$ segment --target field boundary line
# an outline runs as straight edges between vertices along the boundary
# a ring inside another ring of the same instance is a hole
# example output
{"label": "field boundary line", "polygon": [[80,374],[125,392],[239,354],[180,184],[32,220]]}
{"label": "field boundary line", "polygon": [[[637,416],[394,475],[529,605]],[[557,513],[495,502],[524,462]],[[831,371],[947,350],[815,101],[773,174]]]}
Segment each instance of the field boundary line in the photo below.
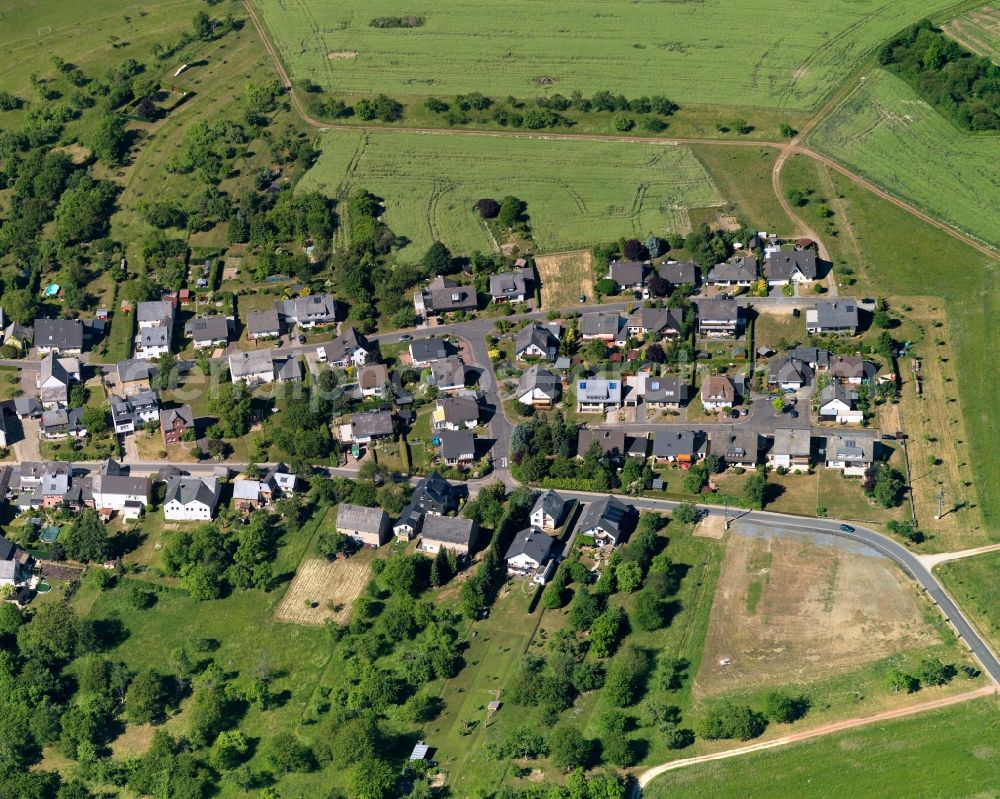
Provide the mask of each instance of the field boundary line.
{"label": "field boundary line", "polygon": [[895,720],[996,694],[996,686],[990,684],[971,691],[907,707],[890,710],[868,716],[833,722],[811,729],[767,741],[714,753],[677,760],[652,767],[637,775],[638,786],[640,790],[661,774],[689,766],[745,755],[802,742],[830,734],[858,728],[879,722]]}

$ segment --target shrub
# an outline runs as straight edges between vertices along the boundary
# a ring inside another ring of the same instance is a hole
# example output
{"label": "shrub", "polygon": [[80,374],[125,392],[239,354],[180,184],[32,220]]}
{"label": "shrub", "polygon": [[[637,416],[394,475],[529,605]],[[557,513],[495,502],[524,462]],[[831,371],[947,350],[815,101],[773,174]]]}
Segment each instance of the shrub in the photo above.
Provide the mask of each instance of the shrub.
{"label": "shrub", "polygon": [[717,739],[731,739],[748,740],[760,736],[766,728],[767,720],[764,715],[747,706],[729,702],[725,702],[709,710],[702,719],[698,727],[698,733],[701,737],[712,740]]}

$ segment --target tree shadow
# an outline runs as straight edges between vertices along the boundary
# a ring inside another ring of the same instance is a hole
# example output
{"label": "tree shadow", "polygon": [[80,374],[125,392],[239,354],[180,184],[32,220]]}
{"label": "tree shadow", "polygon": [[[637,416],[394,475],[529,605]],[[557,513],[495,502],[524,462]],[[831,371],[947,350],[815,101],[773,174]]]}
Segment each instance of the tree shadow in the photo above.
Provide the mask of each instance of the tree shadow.
{"label": "tree shadow", "polygon": [[130,632],[120,619],[111,617],[89,621],[86,626],[86,637],[91,650],[97,652],[105,652],[117,647],[130,637]]}

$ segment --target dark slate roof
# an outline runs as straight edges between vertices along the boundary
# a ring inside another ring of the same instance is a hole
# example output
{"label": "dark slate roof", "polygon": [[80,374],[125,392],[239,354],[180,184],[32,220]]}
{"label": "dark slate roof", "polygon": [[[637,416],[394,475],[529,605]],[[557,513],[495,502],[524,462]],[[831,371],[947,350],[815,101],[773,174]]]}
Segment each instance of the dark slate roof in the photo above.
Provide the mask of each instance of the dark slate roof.
{"label": "dark slate roof", "polygon": [[549,327],[536,324],[531,324],[518,331],[515,338],[515,353],[520,353],[533,344],[547,354],[549,349],[558,347],[558,339]]}
{"label": "dark slate roof", "polygon": [[599,528],[604,530],[615,543],[619,542],[628,534],[635,515],[635,510],[633,506],[625,504],[613,496],[608,495],[591,503],[579,524],[579,528],[584,534]]}
{"label": "dark slate roof", "polygon": [[475,521],[466,518],[434,515],[427,514],[424,519],[421,536],[426,539],[465,546],[470,546],[475,527]]}
{"label": "dark slate roof", "polygon": [[697,452],[704,443],[707,435],[702,431],[690,430],[661,429],[654,434],[652,455],[659,458],[676,457],[680,455],[692,455]]}
{"label": "dark slate roof", "polygon": [[660,277],[666,280],[673,285],[680,285],[685,284],[696,285],[698,281],[698,275],[700,270],[698,264],[691,262],[676,262],[674,263],[661,264],[658,268],[658,273]]}
{"label": "dark slate roof", "polygon": [[626,435],[623,430],[601,429],[581,429],[578,434],[578,442],[577,451],[580,456],[584,456],[595,441],[600,445],[602,453],[606,455],[616,451],[621,455],[625,455],[626,447]]}
{"label": "dark slate roof", "polygon": [[[816,307],[816,320],[819,327],[827,329],[835,329],[856,328],[858,324],[858,307],[855,299],[840,299],[832,301],[818,301]],[[38,336],[36,328],[36,346]]]}
{"label": "dark slate roof", "polygon": [[636,261],[616,261],[611,262],[609,270],[610,278],[621,287],[639,285],[643,282],[645,268],[643,263]]}
{"label": "dark slate roof", "polygon": [[388,411],[372,411],[363,413],[359,413],[351,415],[351,428],[354,437],[363,436],[392,435],[394,431],[392,413]]}
{"label": "dark slate roof", "polygon": [[555,520],[556,526],[559,526],[563,516],[568,506],[568,501],[553,490],[549,489],[539,495],[534,504],[530,513],[533,514],[540,509]]}
{"label": "dark slate roof", "polygon": [[475,437],[471,431],[466,429],[459,430],[444,430],[440,433],[441,443],[441,453],[445,460],[456,460],[467,455],[475,456]]}
{"label": "dark slate roof", "polygon": [[476,399],[470,396],[456,396],[439,398],[438,403],[441,407],[445,421],[451,423],[459,424],[478,421],[479,415],[479,405]]}
{"label": "dark slate roof", "polygon": [[176,419],[180,419],[183,423],[185,428],[191,429],[195,427],[192,408],[188,404],[178,408],[174,408],[160,411],[159,417],[161,428],[168,429],[172,429]]}
{"label": "dark slate roof", "polygon": [[346,503],[341,503],[338,508],[336,525],[338,529],[342,528],[361,532],[374,533],[379,533],[387,517],[385,511],[380,508],[372,508]]}
{"label": "dark slate roof", "polygon": [[185,333],[192,336],[195,342],[205,341],[228,340],[229,334],[229,324],[227,318],[220,316],[190,319],[185,325]]}
{"label": "dark slate roof", "polygon": [[51,319],[36,319],[34,325],[34,343],[36,347],[49,347],[68,350],[73,349],[82,349],[84,333],[82,322],[75,320]]}
{"label": "dark slate roof", "polygon": [[446,342],[442,339],[438,338],[430,338],[426,339],[419,339],[411,342],[409,347],[411,355],[414,361],[418,363],[429,362],[447,357],[449,353],[449,349]]}
{"label": "dark slate roof", "polygon": [[171,477],[167,482],[164,505],[176,499],[181,504],[185,506],[197,501],[214,508],[219,497],[219,486],[217,478],[211,478],[211,486],[203,479],[195,477]]}
{"label": "dark slate roof", "polygon": [[275,309],[266,310],[252,311],[247,314],[246,322],[246,326],[248,334],[257,335],[272,333],[278,333],[280,330],[280,324],[279,315]]}
{"label": "dark slate roof", "polygon": [[373,347],[368,340],[353,327],[347,327],[325,347],[329,360],[336,363],[346,360],[350,353],[358,349],[362,349],[369,353],[373,351]]}
{"label": "dark slate roof", "polygon": [[582,315],[580,322],[581,334],[585,336],[616,336],[621,326],[621,318],[617,312],[609,312],[595,311]]}
{"label": "dark slate roof", "polygon": [[116,366],[119,380],[121,382],[128,382],[140,380],[148,380],[152,371],[152,367],[147,361],[140,359],[126,359],[118,362]]}
{"label": "dark slate roof", "polygon": [[504,556],[506,561],[521,555],[525,555],[536,563],[541,564],[547,560],[555,544],[554,539],[537,528],[529,527],[518,532]]}
{"label": "dark slate roof", "polygon": [[732,257],[726,263],[716,264],[710,271],[707,278],[708,282],[723,282],[752,281],[757,278],[757,261],[755,256],[737,256]]}
{"label": "dark slate roof", "polygon": [[409,524],[414,527],[419,527],[421,519],[424,513],[437,514],[444,514],[458,505],[458,493],[456,488],[434,470],[419,482],[415,488],[408,505],[403,511],[399,520],[398,524]]}
{"label": "dark slate roof", "polygon": [[723,298],[719,299],[709,299],[701,300],[697,303],[698,307],[699,317],[702,321],[727,322],[736,323],[740,315],[740,306],[737,300]]}
{"label": "dark slate roof", "polygon": [[536,388],[540,389],[549,396],[554,397],[558,396],[561,391],[561,379],[551,372],[537,365],[534,365],[522,373],[519,382],[518,392],[520,397]]}
{"label": "dark slate roof", "polygon": [[817,258],[815,251],[810,249],[797,251],[771,253],[764,261],[764,276],[772,280],[788,280],[797,269],[803,276],[811,280],[815,279],[818,275]]}

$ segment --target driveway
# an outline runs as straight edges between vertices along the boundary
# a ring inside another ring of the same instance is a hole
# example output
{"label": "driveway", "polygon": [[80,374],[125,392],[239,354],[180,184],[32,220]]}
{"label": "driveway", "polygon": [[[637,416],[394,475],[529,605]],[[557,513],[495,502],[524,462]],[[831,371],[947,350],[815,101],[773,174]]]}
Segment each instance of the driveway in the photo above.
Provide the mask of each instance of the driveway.
{"label": "driveway", "polygon": [[15,416],[10,424],[10,430],[15,430],[20,425],[22,432],[21,438],[13,445],[16,460],[21,462],[30,461],[37,462],[42,460],[40,450],[40,429],[38,420],[26,419],[19,422]]}

